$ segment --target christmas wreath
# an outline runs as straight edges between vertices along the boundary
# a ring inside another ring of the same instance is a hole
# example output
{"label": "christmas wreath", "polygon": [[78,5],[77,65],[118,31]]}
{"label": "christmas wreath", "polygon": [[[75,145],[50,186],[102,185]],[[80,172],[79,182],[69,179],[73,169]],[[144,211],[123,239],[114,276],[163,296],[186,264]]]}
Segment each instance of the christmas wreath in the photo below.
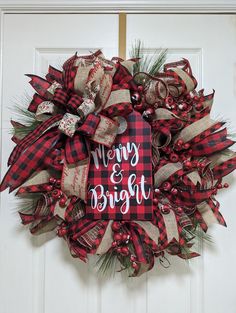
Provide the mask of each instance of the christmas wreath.
{"label": "christmas wreath", "polygon": [[30,79],[30,83],[36,92],[27,108],[20,111],[30,120],[25,124],[11,120],[15,132],[12,139],[16,144],[8,160],[9,168],[1,184],[1,192],[8,187],[10,192],[18,189],[16,195],[21,199],[19,214],[24,225],[30,224],[30,232],[35,235],[53,231],[67,242],[72,255],[86,262],[88,254],[99,255],[98,264],[104,272],[118,260],[120,270],[128,270],[130,277],[139,275],[153,268],[155,257],[162,263],[167,253],[181,258],[188,259],[200,255],[192,250],[196,238],[208,238],[206,234],[208,227],[212,222],[226,226],[215,197],[219,189],[228,187],[228,183],[222,183],[222,178],[236,168],[236,153],[229,149],[234,143],[228,136],[224,122],[211,119],[210,115],[214,94],[204,95],[204,90],[196,90],[197,82],[192,73],[189,62],[185,59],[164,65],[161,72],[160,68],[165,58],[165,51],[152,61],[151,67],[147,59],[140,59],[140,46],[134,50],[133,58],[128,60],[117,58],[107,61],[100,50],[87,56],[74,55],[64,63],[62,71],[50,66],[45,79],[35,75],[27,75]]}

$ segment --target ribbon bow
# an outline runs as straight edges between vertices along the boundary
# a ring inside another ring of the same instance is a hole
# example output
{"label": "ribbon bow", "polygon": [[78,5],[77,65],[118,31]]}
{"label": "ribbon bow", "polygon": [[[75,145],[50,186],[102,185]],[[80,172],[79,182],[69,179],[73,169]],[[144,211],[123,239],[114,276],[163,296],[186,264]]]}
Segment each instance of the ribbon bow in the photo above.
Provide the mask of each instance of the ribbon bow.
{"label": "ribbon bow", "polygon": [[[59,154],[63,164],[62,183],[62,189],[69,195],[75,195],[86,201],[87,179],[89,167],[89,157],[90,141],[92,141],[111,147],[116,137],[119,124],[115,117],[128,115],[132,110],[132,106],[130,98],[130,89],[132,89],[132,76],[126,68],[134,61],[119,61],[115,62],[106,60],[100,50],[88,56],[79,56],[75,55],[64,63],[62,72],[50,66],[45,79],[35,75],[26,75],[31,78],[30,84],[36,91],[28,108],[29,111],[35,113],[36,119],[40,122],[34,131],[20,140],[9,157],[8,164],[11,165],[1,184],[1,191],[9,187],[11,192],[25,182],[34,172],[45,168],[45,160],[50,163],[48,159],[51,157],[51,164],[55,163],[56,158]],[[71,175],[76,175],[78,184],[71,186]]]}

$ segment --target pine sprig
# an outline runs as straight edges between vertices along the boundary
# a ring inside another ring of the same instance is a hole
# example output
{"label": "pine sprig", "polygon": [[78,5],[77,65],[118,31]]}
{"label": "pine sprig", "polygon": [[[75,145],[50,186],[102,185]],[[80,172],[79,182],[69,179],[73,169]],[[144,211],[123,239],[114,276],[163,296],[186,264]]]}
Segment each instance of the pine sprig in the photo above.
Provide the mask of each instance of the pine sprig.
{"label": "pine sprig", "polygon": [[28,109],[19,104],[15,104],[13,107],[14,112],[17,118],[17,123],[18,121],[21,125],[22,123],[22,127],[16,126],[11,129],[11,134],[16,136],[18,138],[22,138],[27,135],[35,129],[41,122],[36,120],[35,113],[28,111]]}
{"label": "pine sprig", "polygon": [[96,264],[97,269],[98,267],[98,273],[109,276],[114,276],[115,272],[116,263],[117,259],[117,255],[115,251],[111,249],[112,250],[110,250],[103,254],[99,255]]}
{"label": "pine sprig", "polygon": [[[132,58],[137,58],[140,60],[134,66],[133,70],[134,74],[141,72],[145,72],[149,74],[149,75],[156,76],[161,70],[166,60],[167,50],[167,49],[156,50],[153,55],[145,54],[143,44],[140,40],[136,40],[130,52],[131,59]],[[142,83],[142,75],[137,75],[136,78],[137,83]],[[146,83],[148,80],[148,78],[146,78]]]}
{"label": "pine sprig", "polygon": [[41,196],[41,194],[39,193],[30,193],[26,195],[28,196],[21,196],[23,197],[18,196],[17,199],[17,211],[24,212],[30,212],[34,211],[35,208]]}

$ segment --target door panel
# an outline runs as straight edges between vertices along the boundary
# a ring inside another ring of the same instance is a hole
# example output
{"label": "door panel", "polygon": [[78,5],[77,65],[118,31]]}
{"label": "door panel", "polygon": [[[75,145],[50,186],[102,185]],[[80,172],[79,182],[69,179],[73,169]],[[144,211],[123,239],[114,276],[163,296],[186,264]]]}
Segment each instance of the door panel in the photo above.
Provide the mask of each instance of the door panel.
{"label": "door panel", "polygon": [[[0,292],[1,296],[0,313],[7,313],[23,312],[28,313],[52,313],[73,312],[76,307],[78,312],[98,312],[100,286],[93,274],[90,274],[91,269],[81,262],[72,258],[69,254],[66,242],[59,240],[53,234],[39,237],[32,237],[23,227],[19,226],[19,220],[15,207],[16,202],[12,196],[5,192],[1,195],[0,228],[0,235],[4,240],[0,240]],[[29,79],[23,75],[27,73],[46,74],[49,63],[56,67],[62,65],[63,61],[76,52],[80,54],[86,54],[97,49],[102,48],[106,57],[110,58],[118,53],[118,15],[70,14],[9,14],[4,16],[3,29],[3,50],[2,121],[3,138],[2,143],[2,173],[6,172],[6,165],[9,154],[14,145],[10,142],[9,121],[14,114],[12,108],[15,101],[22,103],[26,102],[28,95],[33,95],[33,90],[28,83]]]}
{"label": "door panel", "polygon": [[[128,52],[132,43],[136,39],[141,39],[147,48],[144,53],[152,54],[157,48],[168,48],[168,54],[167,61],[178,60],[183,57],[190,61],[193,71],[199,83],[198,88],[204,87],[207,92],[211,92],[213,87],[216,90],[212,116],[219,119],[230,120],[229,130],[235,132],[233,125],[236,125],[236,85],[235,81],[236,43],[236,17],[232,15],[179,15],[165,14],[161,15],[153,14],[134,14],[128,16],[127,31]],[[226,181],[232,184],[232,188],[218,195],[221,205],[221,210],[227,222],[228,230],[220,226],[211,227],[210,233],[213,237],[214,242],[213,246],[200,248],[202,257],[191,261],[189,267],[184,261],[171,259],[171,269],[160,268],[148,273],[147,286],[147,294],[148,312],[155,312],[155,307],[161,312],[175,312],[220,313],[226,311],[232,313],[236,313],[236,301],[235,297],[236,283],[236,273],[232,267],[232,262],[235,258],[236,252],[234,241],[236,234],[236,212],[234,208],[235,190],[235,174],[227,176]]]}

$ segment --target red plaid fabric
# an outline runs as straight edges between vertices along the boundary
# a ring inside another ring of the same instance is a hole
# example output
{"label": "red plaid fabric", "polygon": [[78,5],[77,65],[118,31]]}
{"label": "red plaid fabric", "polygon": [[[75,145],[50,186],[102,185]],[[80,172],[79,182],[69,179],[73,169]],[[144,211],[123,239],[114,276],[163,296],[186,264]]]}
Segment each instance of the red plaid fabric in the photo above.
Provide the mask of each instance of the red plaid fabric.
{"label": "red plaid fabric", "polygon": [[31,145],[47,130],[58,121],[61,120],[62,116],[63,115],[59,114],[48,119],[44,122],[42,123],[26,136],[25,136],[13,150],[9,158],[8,162],[8,166],[14,164],[12,163],[16,162],[19,157],[24,150]]}
{"label": "red plaid fabric", "polygon": [[63,151],[65,150],[58,150],[55,146],[55,150],[51,151],[50,155],[45,156],[42,166],[42,169],[46,168],[51,169],[55,171],[57,171],[62,172],[63,168],[63,166],[62,159],[64,158],[64,154]]}
{"label": "red plaid fabric", "polygon": [[181,187],[178,187],[178,197],[176,197],[175,202],[175,204],[181,206],[192,207],[208,199],[212,195],[214,191],[213,189],[201,190],[194,188],[196,189],[190,189],[186,190]]}
{"label": "red plaid fabric", "polygon": [[192,155],[196,157],[205,156],[211,155],[211,154],[222,151],[223,150],[228,148],[234,144],[234,141],[231,140],[227,138],[227,130],[225,127],[224,129],[210,135],[200,142],[196,144],[191,147],[192,151]]}
{"label": "red plaid fabric", "polygon": [[77,162],[85,159],[89,156],[86,144],[85,139],[84,137],[77,133],[75,133],[73,137],[67,137],[66,139],[65,150],[65,154],[66,160],[68,164],[73,164]]}
{"label": "red plaid fabric", "polygon": [[99,221],[96,225],[87,232],[81,236],[77,239],[80,244],[83,245],[89,249],[91,254],[97,253],[96,252],[96,251],[101,242],[106,230],[108,223],[108,221]]}
{"label": "red plaid fabric", "polygon": [[79,258],[83,261],[86,262],[87,258],[87,251],[85,247],[81,246],[79,242],[73,240],[69,237],[70,238],[66,238],[70,251],[71,255],[74,257]]}
{"label": "red plaid fabric", "polygon": [[114,84],[113,82],[112,90],[115,90],[119,87],[117,86],[122,86],[125,84],[129,83],[129,86],[131,83],[131,90],[132,88],[133,77],[125,67],[119,62],[115,65],[117,65],[117,69],[114,75],[113,80]]}
{"label": "red plaid fabric", "polygon": [[200,210],[195,210],[194,215],[194,217],[199,224],[203,231],[206,232],[207,232],[208,228],[208,227],[201,214],[199,211]]}
{"label": "red plaid fabric", "polygon": [[181,93],[186,93],[187,91],[187,87],[184,81],[178,74],[173,71],[173,68],[179,67],[187,73],[188,75],[192,80],[194,84],[193,90],[194,89],[197,87],[197,81],[195,78],[192,73],[191,67],[188,60],[187,59],[183,59],[183,60],[176,62],[172,62],[164,65],[164,72],[168,75],[172,76],[174,79],[175,83],[174,85],[179,88],[181,89]]}
{"label": "red plaid fabric", "polygon": [[11,192],[25,182],[35,170],[37,168],[42,164],[44,159],[46,155],[48,155],[53,148],[60,136],[60,133],[57,128],[43,135],[26,150],[20,156],[17,160],[10,168],[6,174],[2,182],[0,187],[0,191],[2,191],[9,187]]}
{"label": "red plaid fabric", "polygon": [[55,104],[56,105],[60,107],[64,107],[65,109],[66,103],[67,103],[69,99],[69,95],[68,94],[65,90],[61,88],[57,88],[54,93],[52,99]]}
{"label": "red plaid fabric", "polygon": [[167,235],[165,223],[162,215],[158,207],[154,211],[154,215],[153,224],[157,226],[159,230],[160,235],[159,238],[159,246],[160,250],[162,250],[166,248],[168,244],[168,240]]}
{"label": "red plaid fabric", "polygon": [[147,261],[145,253],[145,248],[143,244],[142,239],[140,237],[138,231],[137,233],[135,228],[131,228],[132,242],[135,250],[135,254],[137,258],[138,262],[145,263],[143,264],[147,263]]}
{"label": "red plaid fabric", "polygon": [[62,78],[62,72],[59,70],[55,68],[50,65],[49,68],[48,72],[46,76],[46,80],[50,82],[51,83],[53,83],[55,81],[61,84],[63,83]]}
{"label": "red plaid fabric", "polygon": [[199,112],[195,112],[190,115],[192,116],[188,119],[188,123],[187,121],[186,126],[188,126],[204,117],[210,113],[210,109],[211,108],[207,107],[206,108]]}
{"label": "red plaid fabric", "polygon": [[219,179],[227,175],[232,172],[232,171],[236,169],[236,157],[232,158],[233,159],[228,160],[221,164],[216,166],[212,169],[212,174],[213,172],[214,179]]}
{"label": "red plaid fabric", "polygon": [[210,207],[216,218],[219,223],[220,224],[226,227],[227,226],[225,221],[222,215],[219,211],[220,204],[219,203],[219,202],[214,199],[214,202],[212,198],[211,198],[207,200],[207,203]]}
{"label": "red plaid fabric", "polygon": [[91,136],[95,134],[96,130],[97,127],[100,122],[100,117],[94,113],[91,113],[90,115],[89,113],[85,120],[82,124],[82,125],[78,127],[77,131],[82,134],[87,136]]}
{"label": "red plaid fabric", "polygon": [[207,137],[214,133],[219,129],[226,123],[223,122],[219,122],[215,124],[209,128],[193,138],[189,143],[192,147],[192,145],[202,141],[203,140]]}
{"label": "red plaid fabric", "polygon": [[[89,184],[88,196],[86,210],[86,217],[93,219],[100,219],[105,220],[109,219],[126,220],[152,220],[152,174],[151,151],[151,133],[150,126],[144,121],[139,113],[133,112],[127,118],[128,126],[126,132],[119,136],[117,136],[112,149],[96,144],[91,144],[91,162],[88,180]],[[139,187],[142,175],[144,175],[145,185],[143,188],[147,199],[141,196],[142,192]],[[129,206],[128,211],[124,215],[120,209],[123,204],[124,211],[129,200]],[[107,201],[104,211],[99,212],[98,208],[102,205],[103,201]],[[135,161],[139,155],[139,163],[131,167],[131,160]],[[127,152],[131,149],[128,158]],[[122,174],[122,180],[118,177]],[[136,195],[139,199],[139,204],[136,198]],[[130,181],[130,185],[128,188],[128,181]],[[98,196],[96,204],[96,198],[95,194]],[[117,169],[117,176],[114,176]],[[119,183],[114,183],[119,180]],[[134,190],[131,193],[130,189]],[[112,202],[115,198],[115,203]],[[111,176],[114,171],[114,175]]]}
{"label": "red plaid fabric", "polygon": [[171,118],[173,119],[165,120],[155,120],[151,122],[152,128],[155,130],[161,131],[165,134],[168,135],[172,132],[174,132],[178,130],[183,127],[183,122],[176,118]]}
{"label": "red plaid fabric", "polygon": [[80,105],[83,101],[82,97],[78,96],[80,95],[75,94],[74,93],[66,104],[66,108],[68,112],[70,112],[74,114],[77,114],[77,110]]}
{"label": "red plaid fabric", "polygon": [[148,236],[146,232],[139,224],[131,222],[130,225],[130,226],[134,228],[135,232],[137,232],[139,234],[141,241],[145,243],[153,252],[157,252],[158,251],[158,247],[156,243]]}
{"label": "red plaid fabric", "polygon": [[71,223],[75,222],[80,219],[84,217],[84,205],[77,197],[74,201],[73,196],[70,200],[70,202],[66,208],[65,215],[64,215],[66,223]]}
{"label": "red plaid fabric", "polygon": [[115,117],[116,116],[126,116],[132,112],[133,110],[132,104],[129,102],[124,103],[124,102],[122,103],[118,103],[111,106],[104,110],[103,109],[103,114],[111,118]]}
{"label": "red plaid fabric", "polygon": [[28,110],[31,112],[36,113],[37,109],[39,105],[40,104],[45,101],[47,101],[47,99],[43,97],[36,93],[35,93],[28,107]]}
{"label": "red plaid fabric", "polygon": [[48,99],[49,94],[47,90],[51,85],[48,81],[36,75],[26,74],[27,77],[31,78],[31,81],[29,82],[31,85],[41,97]]}
{"label": "red plaid fabric", "polygon": [[74,88],[74,79],[76,75],[76,72],[78,67],[74,66],[75,60],[78,58],[76,53],[75,55],[68,59],[63,65],[63,82],[65,87],[67,91],[72,92],[73,92]]}
{"label": "red plaid fabric", "polygon": [[181,216],[173,210],[173,211],[175,214],[175,216],[177,224],[177,228],[179,236],[179,238],[178,242],[180,245],[184,245],[185,244],[185,240],[183,234],[183,228],[184,230],[183,224],[183,220]]}
{"label": "red plaid fabric", "polygon": [[72,237],[73,240],[77,240],[80,236],[84,234],[96,225],[98,221],[94,221],[90,219],[89,220],[86,216],[82,218],[75,222],[68,224],[67,231],[67,235]]}
{"label": "red plaid fabric", "polygon": [[47,192],[47,188],[48,184],[46,182],[45,184],[31,185],[23,187],[20,187],[17,192],[17,196],[18,195],[26,193],[38,193]]}

